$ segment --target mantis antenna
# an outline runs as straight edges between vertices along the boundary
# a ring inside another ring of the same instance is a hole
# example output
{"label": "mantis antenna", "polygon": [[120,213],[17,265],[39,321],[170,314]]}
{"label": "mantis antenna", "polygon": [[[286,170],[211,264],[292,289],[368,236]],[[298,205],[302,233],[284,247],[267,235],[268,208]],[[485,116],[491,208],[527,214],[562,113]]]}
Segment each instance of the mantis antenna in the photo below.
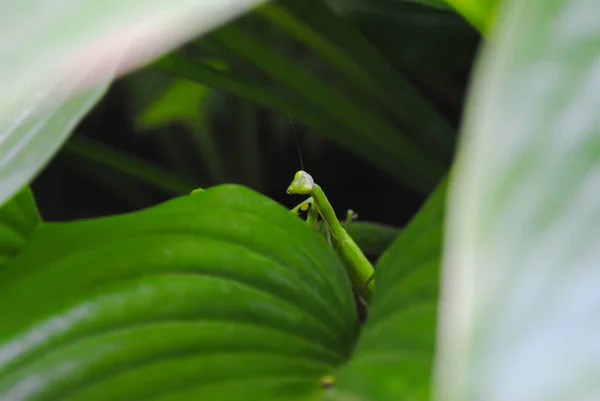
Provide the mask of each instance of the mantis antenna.
{"label": "mantis antenna", "polygon": [[305,210],[310,207],[309,212],[309,219],[311,210],[315,210],[313,218],[309,224],[316,223],[316,217],[320,216],[325,222],[336,246],[346,265],[348,274],[353,285],[360,293],[367,303],[371,301],[375,284],[374,275],[374,269],[372,265],[352,238],[350,237],[337,218],[334,210],[321,187],[315,183],[313,177],[302,169],[296,173],[292,182],[287,189],[287,194],[310,195],[310,198],[303,202],[294,209]]}
{"label": "mantis antenna", "polygon": [[291,114],[288,109],[287,113],[289,118],[290,124],[292,128],[292,132],[294,136],[300,161],[301,166],[301,170],[304,170],[302,155],[301,148],[299,143],[298,136],[296,132],[294,124],[292,120]]}

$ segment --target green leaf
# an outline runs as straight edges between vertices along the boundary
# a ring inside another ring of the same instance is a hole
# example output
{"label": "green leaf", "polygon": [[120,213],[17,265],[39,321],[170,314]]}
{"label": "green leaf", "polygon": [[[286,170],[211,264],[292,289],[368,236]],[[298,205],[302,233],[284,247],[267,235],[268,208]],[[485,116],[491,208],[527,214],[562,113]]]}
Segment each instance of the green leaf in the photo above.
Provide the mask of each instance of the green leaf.
{"label": "green leaf", "polygon": [[448,4],[454,8],[459,13],[483,35],[486,36],[491,26],[494,22],[496,14],[496,10],[501,1],[502,0],[446,0]]}
{"label": "green leaf", "polygon": [[600,399],[598,334],[600,238],[598,232],[600,213],[598,190],[600,186],[600,62],[600,27],[596,18],[600,5],[599,0],[527,1],[512,0],[506,3],[478,64],[468,105],[449,204],[449,215],[444,272],[440,339],[438,399],[444,401],[499,400],[532,400],[539,401]]}
{"label": "green leaf", "polygon": [[0,205],[32,179],[58,149],[73,128],[104,92],[116,72],[126,72],[179,45],[186,40],[242,13],[263,0],[237,0],[219,1],[218,7],[203,0],[191,0],[176,2],[161,0],[108,1],[102,0],[87,1],[74,7],[70,0],[55,0],[50,8],[46,0],[32,0],[24,2],[3,1],[0,5],[2,20],[0,27],[0,119],[0,180],[3,184],[0,190]]}
{"label": "green leaf", "polygon": [[19,253],[22,248],[26,245],[30,236],[41,220],[33,195],[28,185],[20,191],[0,208],[0,265],[4,263]]}
{"label": "green leaf", "polygon": [[176,195],[186,194],[197,187],[194,182],[167,171],[163,168],[148,163],[130,154],[114,149],[95,140],[78,137],[74,137],[64,146],[64,154],[77,157],[106,168],[134,178],[146,184],[171,194]]}
{"label": "green leaf", "polygon": [[423,5],[442,10],[446,10],[450,9],[444,0],[342,0],[323,0],[331,7],[344,13],[353,13],[372,14],[388,18],[399,10],[405,7],[403,3]]}
{"label": "green leaf", "polygon": [[[359,85],[356,81],[360,80],[370,96],[366,97],[360,92],[352,94],[353,101],[360,102],[365,109],[381,104],[386,106],[395,118],[402,118],[403,132],[396,132],[397,136],[410,138],[411,134],[421,143],[447,157],[452,153],[455,134],[438,110],[421,94],[419,90],[382,56],[381,52],[355,27],[353,22],[336,14],[320,1],[315,1],[308,9],[302,0],[287,0],[280,3],[281,11],[271,16],[271,20],[302,42],[306,43],[314,53],[335,67],[332,72],[337,75],[349,78],[350,84]],[[363,135],[375,136],[372,130],[362,131]],[[288,10],[294,17],[286,16],[283,10]],[[272,8],[269,4],[258,9],[267,9]],[[388,116],[380,115],[380,119],[385,121]],[[349,96],[338,89],[342,96]],[[433,183],[428,190],[433,188]]]}
{"label": "green leaf", "polygon": [[[103,95],[113,77],[113,72],[106,71],[103,80],[93,88],[81,93],[76,93],[71,80],[81,80],[86,78],[91,70],[85,69],[65,77],[59,82],[50,82],[43,87],[38,88],[39,92],[29,97],[28,102],[23,102],[21,109],[15,111],[14,115],[3,115],[0,110],[0,129],[1,135],[0,148],[0,204],[4,203],[33,178],[57,151],[76,125]],[[45,107],[50,98],[55,104]],[[98,65],[91,65],[90,69],[98,68]]]}
{"label": "green leaf", "polygon": [[358,323],[350,286],[343,265],[323,238],[278,204],[244,187],[225,185],[173,200],[140,212],[85,221],[41,225],[27,249],[0,271],[0,394],[7,399],[121,400],[142,399],[197,399],[201,395],[213,400],[258,400],[313,399],[324,393],[319,380],[348,358],[357,334]]}
{"label": "green leaf", "polygon": [[364,253],[374,255],[381,255],[391,245],[401,232],[401,230],[395,227],[384,224],[372,222],[361,221],[357,222],[352,222],[347,230],[349,234],[359,246]]}
{"label": "green leaf", "polygon": [[374,297],[367,321],[350,362],[341,369],[337,378],[335,389],[330,392],[331,400],[415,400],[424,401],[429,400],[436,330],[437,306],[443,230],[446,184],[444,180],[417,214],[375,266],[377,277]]}
{"label": "green leaf", "polygon": [[453,9],[460,14],[467,21],[482,34],[486,35],[495,18],[496,11],[497,7],[501,0],[369,0],[326,0],[326,2],[336,9],[343,13],[368,14],[389,18],[405,8],[405,3],[410,6],[411,3],[428,6],[444,11]]}
{"label": "green leaf", "polygon": [[214,181],[222,183],[225,179],[224,166],[219,154],[219,150],[205,120],[205,103],[212,90],[208,87],[182,79],[175,79],[172,84],[167,87],[163,93],[143,110],[137,117],[137,128],[144,130],[163,126],[168,123],[177,122],[181,123],[188,128],[195,143],[198,151],[206,163]]}
{"label": "green leaf", "polygon": [[[419,158],[412,155],[413,163],[419,165],[408,168],[401,168],[402,164],[398,162],[398,152],[392,152],[377,144],[373,144],[365,133],[360,137],[348,134],[348,128],[333,120],[325,113],[308,103],[299,101],[276,91],[265,90],[265,86],[250,80],[222,72],[179,54],[171,54],[156,62],[153,67],[171,74],[228,91],[257,103],[271,108],[287,115],[292,112],[294,119],[302,122],[318,130],[318,132],[350,149],[363,157],[367,158],[380,168],[391,173],[396,177],[405,181],[419,191],[424,192],[432,186],[436,176],[441,176],[445,168],[441,163],[436,161],[429,163],[433,158],[429,157]],[[395,141],[404,143],[403,137],[397,137]],[[420,166],[428,167],[421,172]],[[419,150],[419,155],[424,152]]]}
{"label": "green leaf", "polygon": [[439,179],[445,170],[445,166],[432,156],[407,135],[399,134],[396,128],[383,117],[363,107],[342,92],[325,84],[312,73],[296,63],[282,56],[252,33],[237,26],[230,24],[214,32],[213,36],[221,43],[247,58],[250,62],[292,90],[306,101],[354,134],[353,148],[362,148],[363,152],[368,146],[378,153],[378,159],[393,159],[400,169],[405,168],[413,178],[411,182],[412,186],[430,189],[434,182]]}
{"label": "green leaf", "polygon": [[[356,91],[355,97],[361,100],[366,107],[372,107],[380,104],[396,115],[404,117],[418,127],[424,136],[430,136],[430,140],[449,152],[452,148],[454,134],[443,118],[411,84],[400,76],[377,51],[373,51],[373,46],[354,30],[352,26],[318,1],[313,2],[310,12],[306,12],[303,2],[295,0],[287,0],[276,3],[269,3],[257,9],[256,13],[262,15],[293,38],[305,44],[318,56],[329,63],[339,77],[345,77],[344,83]],[[360,53],[366,56],[368,51],[367,63],[361,58]],[[395,89],[390,91],[390,82],[393,82]],[[337,35],[329,35],[332,30],[336,31]],[[385,70],[388,74],[381,74]],[[325,25],[328,29],[322,29]]]}
{"label": "green leaf", "polygon": [[204,123],[201,111],[202,105],[210,91],[207,87],[185,80],[174,80],[174,82],[151,104],[137,116],[137,127],[140,129],[150,129],[163,126],[168,123],[176,121],[185,123],[194,128],[202,127]]}
{"label": "green leaf", "polygon": [[[30,94],[36,93],[40,84],[54,82],[64,76],[67,71],[72,72],[86,67],[90,61],[106,61],[105,68],[121,60],[120,71],[128,71],[177,46],[188,39],[210,30],[222,23],[240,15],[255,5],[260,4],[263,0],[224,0],[215,5],[202,0],[191,0],[176,2],[161,0],[135,0],[126,2],[97,0],[91,1],[72,7],[68,0],[55,1],[51,9],[44,0],[31,0],[27,2],[3,2],[0,6],[0,12],[4,22],[0,28],[0,53],[7,56],[2,58],[0,81],[3,91],[0,101],[0,110],[5,111],[7,105],[25,89]],[[95,81],[96,75],[91,75],[87,81],[79,83],[80,88]]]}
{"label": "green leaf", "polygon": [[[136,116],[136,127],[141,130],[158,128],[174,121],[185,123],[192,129],[202,129],[205,123],[203,110],[206,99],[212,90],[208,87],[182,79],[172,79],[170,83],[160,90],[160,93],[156,96],[151,101],[146,103]],[[140,91],[150,78],[157,79],[157,77],[150,77],[140,76],[138,80],[132,80],[130,83],[133,91],[137,90]],[[226,65],[216,60],[207,64],[217,69],[226,70]]]}
{"label": "green leaf", "polygon": [[[402,231],[400,229],[389,225],[374,222],[362,221],[354,221],[346,229],[348,233],[353,239],[364,253],[369,256],[380,256],[386,251]],[[320,219],[316,224],[316,228],[322,235],[326,236],[327,232],[327,227]]]}

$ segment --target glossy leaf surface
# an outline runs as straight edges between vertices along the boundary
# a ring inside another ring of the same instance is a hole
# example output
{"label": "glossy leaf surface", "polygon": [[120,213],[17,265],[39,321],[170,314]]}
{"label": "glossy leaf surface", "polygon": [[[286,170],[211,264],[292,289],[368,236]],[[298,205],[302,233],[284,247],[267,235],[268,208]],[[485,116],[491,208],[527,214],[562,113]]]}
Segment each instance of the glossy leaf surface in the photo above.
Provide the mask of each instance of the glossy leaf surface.
{"label": "glossy leaf surface", "polygon": [[311,399],[322,394],[320,379],[349,357],[359,326],[345,269],[325,240],[281,206],[241,186],[218,186],[194,195],[176,199],[136,213],[87,221],[44,225],[37,230],[28,248],[0,271],[0,393],[7,399],[123,400],[138,399],[192,399],[201,395],[217,400]]}

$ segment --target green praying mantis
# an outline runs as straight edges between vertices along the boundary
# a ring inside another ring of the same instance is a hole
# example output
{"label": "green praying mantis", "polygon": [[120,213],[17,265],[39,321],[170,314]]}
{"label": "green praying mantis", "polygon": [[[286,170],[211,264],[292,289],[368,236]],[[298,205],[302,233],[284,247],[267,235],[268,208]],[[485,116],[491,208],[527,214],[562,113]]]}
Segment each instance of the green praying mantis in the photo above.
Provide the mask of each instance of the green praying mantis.
{"label": "green praying mantis", "polygon": [[[307,212],[307,224],[315,229],[319,217],[326,223],[328,237],[335,247],[345,264],[349,278],[356,291],[368,305],[372,299],[374,287],[374,268],[362,251],[339,221],[333,208],[322,189],[307,172],[301,170],[296,173],[292,182],[287,189],[287,194],[306,195],[311,196],[290,211],[297,215],[301,212]],[[347,224],[352,220],[353,212],[349,210]],[[192,193],[201,192],[201,188],[192,191]]]}
{"label": "green praying mantis", "polygon": [[[303,170],[298,170],[287,190],[287,194],[310,195],[310,197],[292,209],[292,213],[297,214],[301,211],[307,212],[307,224],[312,227],[316,226],[319,217],[326,223],[328,238],[331,238],[334,245],[345,264],[350,281],[361,297],[369,304],[372,298],[374,287],[374,268],[362,251],[339,221],[333,208],[321,187],[315,183],[313,177]],[[349,210],[347,224],[352,220],[353,212]]]}

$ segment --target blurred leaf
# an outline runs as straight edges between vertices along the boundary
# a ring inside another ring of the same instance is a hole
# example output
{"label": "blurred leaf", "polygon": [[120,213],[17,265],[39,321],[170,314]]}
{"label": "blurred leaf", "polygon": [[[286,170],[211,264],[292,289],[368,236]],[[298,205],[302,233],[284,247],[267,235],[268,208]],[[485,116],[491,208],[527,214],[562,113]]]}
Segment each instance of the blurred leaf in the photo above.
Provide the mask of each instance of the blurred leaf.
{"label": "blurred leaf", "polygon": [[204,32],[256,5],[261,0],[222,0],[217,5],[205,0],[187,0],[176,2],[161,0],[114,1],[96,0],[73,5],[71,0],[54,0],[51,4],[44,0],[34,0],[23,2],[5,1],[0,4],[0,88],[0,180],[3,184],[0,193],[0,205],[27,184],[57,150],[75,125],[103,93],[116,72],[123,73],[142,64],[201,32]]}
{"label": "blurred leaf", "polygon": [[397,10],[404,7],[404,4],[412,4],[423,5],[442,10],[449,10],[450,8],[445,0],[324,0],[328,5],[337,11],[343,13],[365,13],[377,15],[389,18],[399,11]]}
{"label": "blurred leaf", "polygon": [[[174,121],[178,121],[188,124],[190,129],[201,129],[204,125],[204,120],[203,105],[211,89],[205,86],[182,79],[171,79],[169,84],[162,88],[158,94],[141,109],[136,117],[136,124],[137,128],[142,130],[147,129],[157,128]],[[214,68],[225,71],[227,70],[226,65],[222,61],[205,62]],[[150,77],[144,76],[137,83],[136,87],[145,86],[145,81]]]}
{"label": "blurred leaf", "polygon": [[263,182],[264,176],[263,171],[264,163],[259,138],[259,132],[260,128],[258,116],[258,110],[253,104],[243,101],[239,101],[234,109],[229,109],[228,111],[235,122],[235,146],[231,148],[233,160],[229,164],[236,172],[235,176],[239,178],[235,181],[256,190],[263,188]]}
{"label": "blurred leaf", "polygon": [[66,143],[64,150],[65,154],[75,156],[100,165],[108,169],[115,170],[121,173],[132,177],[151,186],[171,194],[176,195],[186,194],[197,187],[195,183],[177,175],[169,173],[159,166],[152,165],[142,160],[131,154],[113,149],[95,140],[78,137],[74,137]]}
{"label": "blurred leaf", "polygon": [[[371,107],[380,103],[394,111],[400,111],[394,103],[394,99],[389,96],[384,96],[385,88],[379,87],[374,76],[363,70],[359,64],[342,48],[333,43],[330,38],[324,36],[310,24],[310,20],[303,19],[301,15],[296,15],[293,8],[289,10],[290,0],[285,1],[272,2],[258,8],[255,12],[264,17],[272,24],[276,26],[295,39],[303,43],[332,66],[341,77],[345,77],[348,85],[359,92],[359,98],[366,97],[364,104]],[[312,5],[313,7],[318,4],[315,0]],[[324,9],[313,11],[318,12]]]}
{"label": "blurred leaf", "polygon": [[380,13],[358,12],[351,15],[352,19],[358,28],[379,52],[385,56],[393,66],[402,71],[427,97],[446,117],[453,127],[458,126],[468,80],[474,56],[481,39],[480,33],[459,14],[451,10],[446,10],[420,5],[414,2],[381,0],[373,2],[385,4],[386,8]]}
{"label": "blurred leaf", "polygon": [[326,38],[322,36],[303,20],[290,11],[285,8],[286,3],[281,1],[276,3],[272,2],[258,8],[255,12],[260,15],[292,37],[304,43],[313,50],[326,61],[330,63],[343,75],[360,90],[366,95],[370,96],[378,101],[381,100],[388,101],[379,97],[380,91],[374,84],[371,77],[360,68],[345,51],[337,46]]}
{"label": "blurred leaf", "polygon": [[401,232],[401,230],[395,227],[384,224],[364,221],[357,222],[352,222],[347,230],[348,232],[363,251],[365,253],[369,255],[381,255],[391,245]]}
{"label": "blurred leaf", "polygon": [[[379,223],[364,221],[353,221],[347,229],[348,234],[352,237],[357,244],[366,255],[379,256],[385,252],[399,235],[401,231],[401,229],[388,225]],[[326,235],[327,231],[327,226],[320,220],[316,224],[317,229],[322,235]]]}
{"label": "blurred leaf", "polygon": [[426,401],[430,399],[431,374],[433,363],[434,352],[441,257],[446,185],[445,179],[437,188],[419,212],[401,233],[375,266],[377,282],[374,298],[368,318],[350,362],[342,368],[337,378],[335,390],[331,391],[331,400],[405,400]]}
{"label": "blurred leaf", "polygon": [[136,117],[136,124],[139,129],[149,129],[162,126],[170,122],[177,121],[185,123],[192,128],[202,128],[204,121],[204,117],[201,111],[202,104],[211,89],[186,80],[175,80],[161,95]]}
{"label": "blurred leaf", "polygon": [[481,33],[485,35],[493,22],[497,6],[501,0],[346,0],[342,1],[338,0],[325,0],[326,3],[341,13],[370,14],[387,18],[393,18],[397,15],[401,14],[407,5],[422,5],[431,7],[441,11],[445,11],[453,9],[461,15]]}
{"label": "blurred leaf", "polygon": [[[221,72],[208,66],[178,54],[173,54],[163,58],[154,64],[154,67],[179,77],[183,77],[212,87],[222,89],[259,104],[274,109],[285,115],[292,114],[294,119],[303,123],[313,128],[328,138],[337,142],[371,161],[377,166],[391,173],[397,178],[409,180],[412,185],[422,191],[429,186],[431,178],[427,179],[408,174],[413,169],[400,169],[396,158],[387,154],[383,155],[379,149],[370,143],[358,142],[355,136],[347,134],[347,129],[329,118],[327,114],[311,105],[283,94],[276,90],[265,90],[265,86],[241,77]],[[439,174],[443,173],[443,167],[437,166],[433,168],[439,169]]]}
{"label": "blurred leaf", "polygon": [[139,115],[145,112],[172,84],[173,78],[160,73],[152,69],[147,68],[143,68],[128,75],[120,80],[127,93],[124,98],[127,103],[127,108],[136,127],[139,127]]}
{"label": "blurred leaf", "polygon": [[[112,170],[101,164],[96,163],[87,159],[83,160],[75,156],[70,164],[76,168],[78,176],[87,177],[93,180],[94,184],[94,189],[106,193],[110,193],[112,199],[125,202],[128,211],[151,206],[157,203],[156,196],[153,196],[151,188],[135,178],[125,175],[119,170]],[[81,217],[88,218],[97,216],[89,216],[90,212],[85,211],[75,218]],[[102,215],[112,214],[115,212],[101,210]],[[75,201],[82,205],[87,203],[84,201]],[[67,221],[73,219],[69,217]]]}
{"label": "blurred leaf", "polygon": [[453,401],[489,400],[512,401],[597,400],[600,396],[597,380],[600,374],[599,319],[600,242],[598,237],[600,172],[600,27],[596,18],[600,5],[598,0],[543,1],[512,1],[506,3],[477,67],[464,125],[464,135],[451,192],[445,261],[438,370],[440,380],[437,399]]}
{"label": "blurred leaf", "polygon": [[[29,103],[14,115],[0,120],[0,180],[2,184],[0,188],[0,204],[4,203],[33,178],[44,166],[59,148],[74,128],[84,116],[104,94],[114,75],[107,71],[103,81],[94,88],[83,93],[75,94],[74,90],[73,81],[85,79],[99,65],[92,65],[85,69],[77,72],[56,82],[50,82],[41,90],[29,99]],[[44,100],[48,101],[50,97],[56,103],[47,108]]]}
{"label": "blurred leaf", "polygon": [[149,129],[163,126],[170,122],[181,122],[189,129],[194,140],[198,151],[209,170],[214,182],[223,182],[225,177],[223,163],[220,157],[220,153],[205,121],[204,104],[212,89],[187,80],[175,79],[154,102],[150,103],[137,117],[137,125],[139,129]]}
{"label": "blurred leaf", "polygon": [[211,400],[261,400],[314,399],[323,393],[319,380],[348,358],[359,327],[347,275],[331,246],[282,206],[245,188],[231,185],[216,187],[139,212],[113,217],[41,226],[26,250],[0,272],[0,392],[5,399],[123,400],[140,399],[195,399],[208,396]]}
{"label": "blurred leaf", "polygon": [[346,128],[355,132],[355,137],[361,138],[379,151],[379,158],[382,154],[391,153],[389,157],[394,157],[397,163],[411,169],[413,173],[422,175],[424,180],[429,181],[440,178],[439,162],[428,155],[413,141],[402,135],[384,118],[361,106],[339,91],[327,85],[301,66],[282,56],[248,30],[244,30],[234,25],[229,25],[214,32],[212,36],[217,38],[219,42],[231,48],[248,59],[251,63],[288,87],[338,123],[343,124]]}
{"label": "blurred leaf", "polygon": [[[345,71],[338,66],[341,62],[349,64],[346,68],[358,69],[374,88],[377,101],[368,100],[366,108],[371,103],[387,104],[392,109],[394,118],[400,118],[402,130],[397,127],[396,136],[410,137],[437,152],[444,158],[448,159],[453,149],[455,134],[438,110],[403,76],[398,68],[393,67],[377,48],[364,37],[363,33],[354,26],[353,21],[338,16],[321,1],[315,1],[308,7],[306,2],[298,0],[286,0],[279,3],[316,34],[320,35],[325,42],[336,47],[345,57],[333,63],[337,67],[332,72],[337,75],[343,75]],[[301,32],[295,34],[300,40],[309,44],[313,51],[331,63],[331,51],[316,45],[307,34]],[[352,100],[356,101],[361,100],[362,95],[354,95]],[[380,116],[384,121],[386,116]]]}
{"label": "blurred leaf", "polygon": [[30,236],[41,220],[33,195],[28,185],[20,191],[0,208],[0,264],[4,263],[19,253],[22,248],[26,245]]}
{"label": "blurred leaf", "polygon": [[[112,71],[112,65],[119,63],[119,72],[126,72],[179,45],[188,39],[210,30],[222,23],[240,15],[262,0],[222,0],[217,5],[205,0],[188,0],[173,2],[163,0],[103,1],[98,0],[82,3],[75,7],[67,0],[54,0],[51,7],[43,0],[31,0],[27,2],[3,2],[0,6],[0,14],[3,18],[0,30],[0,53],[8,57],[3,57],[0,77],[3,91],[0,101],[0,110],[7,111],[5,106],[10,105],[26,88],[26,100],[37,91],[39,85],[53,82],[86,65],[91,60],[105,60],[105,67]],[[97,82],[98,75],[93,75],[78,83],[78,89]],[[127,58],[121,59],[125,52]],[[19,104],[17,109],[24,106]],[[103,73],[102,69],[96,73]]]}
{"label": "blurred leaf", "polygon": [[497,8],[502,0],[446,0],[448,4],[449,4],[480,32],[484,36],[486,36],[495,18]]}
{"label": "blurred leaf", "polygon": [[[153,65],[163,71],[213,87],[223,89],[278,111],[287,115],[291,113],[295,119],[313,128],[320,133],[373,163],[377,166],[399,178],[418,191],[427,192],[443,174],[446,168],[445,163],[432,156],[410,138],[404,137],[386,120],[363,109],[339,92],[332,89],[325,89],[322,83],[307,75],[307,72],[297,67],[291,68],[291,62],[271,52],[264,43],[252,42],[249,36],[238,32],[224,39],[236,44],[231,46],[248,46],[245,54],[275,75],[285,74],[286,85],[292,85],[293,89],[303,92],[304,99],[297,99],[285,94],[280,90],[268,90],[265,86],[243,78],[221,72],[179,54],[174,54],[163,58]],[[263,51],[269,52],[268,57]]]}

